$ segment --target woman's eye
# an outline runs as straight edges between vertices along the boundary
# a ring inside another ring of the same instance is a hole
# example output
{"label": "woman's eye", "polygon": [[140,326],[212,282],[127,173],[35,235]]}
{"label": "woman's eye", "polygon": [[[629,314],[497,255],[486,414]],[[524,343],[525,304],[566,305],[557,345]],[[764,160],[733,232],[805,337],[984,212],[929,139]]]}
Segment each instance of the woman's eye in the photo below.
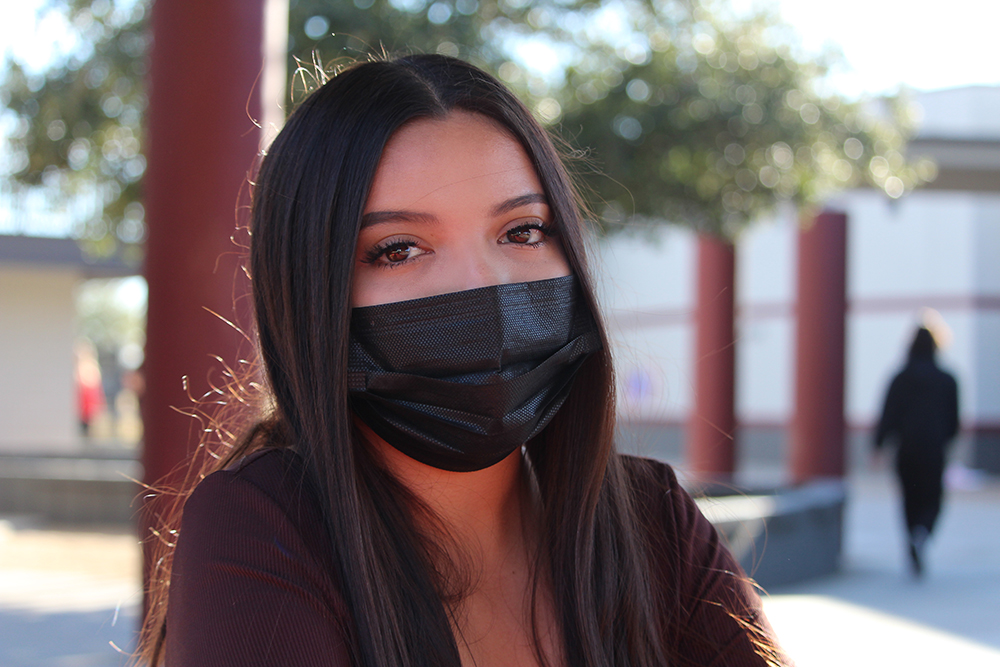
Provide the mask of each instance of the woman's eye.
{"label": "woman's eye", "polygon": [[388,240],[390,241],[378,244],[366,252],[360,260],[366,263],[386,267],[391,267],[403,264],[425,253],[419,246],[417,242],[409,240]]}
{"label": "woman's eye", "polygon": [[544,241],[547,235],[546,230],[540,226],[536,225],[525,225],[510,230],[505,233],[505,239],[507,240],[502,242],[520,245],[535,245]]}
{"label": "woman's eye", "polygon": [[411,244],[403,243],[398,243],[385,248],[382,254],[388,262],[393,263],[401,262],[409,259],[414,248]]}

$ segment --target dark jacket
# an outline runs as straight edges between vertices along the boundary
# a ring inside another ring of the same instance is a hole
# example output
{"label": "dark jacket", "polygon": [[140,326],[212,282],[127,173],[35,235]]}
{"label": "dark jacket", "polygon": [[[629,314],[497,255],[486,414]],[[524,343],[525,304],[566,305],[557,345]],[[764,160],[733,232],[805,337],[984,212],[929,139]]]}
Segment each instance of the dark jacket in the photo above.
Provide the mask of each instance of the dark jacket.
{"label": "dark jacket", "polygon": [[942,453],[946,445],[957,433],[959,424],[957,383],[953,376],[938,367],[932,356],[919,356],[911,359],[895,377],[889,388],[875,438],[876,447],[881,447],[888,439],[895,439],[900,449],[900,455]]}

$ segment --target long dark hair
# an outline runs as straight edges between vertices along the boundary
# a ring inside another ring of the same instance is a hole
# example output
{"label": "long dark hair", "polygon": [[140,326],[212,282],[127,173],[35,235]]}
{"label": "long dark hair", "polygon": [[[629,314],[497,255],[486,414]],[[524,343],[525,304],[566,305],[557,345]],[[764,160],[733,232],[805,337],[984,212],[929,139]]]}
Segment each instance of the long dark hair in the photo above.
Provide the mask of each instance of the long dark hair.
{"label": "long dark hair", "polygon": [[[385,144],[404,123],[419,118],[444,118],[453,108],[481,114],[507,130],[530,156],[555,217],[564,250],[593,312],[598,312],[584,251],[585,242],[576,196],[552,141],[527,110],[497,79],[464,62],[443,56],[417,55],[358,64],[343,69],[302,102],[268,150],[260,166],[253,193],[250,265],[259,349],[273,401],[273,411],[231,452],[226,461],[263,445],[292,447],[300,454],[319,494],[338,570],[334,573],[352,618],[347,631],[355,664],[371,667],[460,665],[460,659],[439,579],[432,563],[433,540],[415,530],[413,498],[379,463],[355,429],[348,402],[347,373],[352,265],[363,209]],[[602,326],[603,348],[584,363],[567,402],[543,433],[525,446],[542,500],[541,534],[546,536],[538,558],[551,582],[568,664],[584,667],[664,665],[666,660],[662,636],[670,606],[651,591],[649,560],[632,493],[614,446],[614,383],[608,342]],[[147,630],[151,643],[163,643],[154,627]]]}

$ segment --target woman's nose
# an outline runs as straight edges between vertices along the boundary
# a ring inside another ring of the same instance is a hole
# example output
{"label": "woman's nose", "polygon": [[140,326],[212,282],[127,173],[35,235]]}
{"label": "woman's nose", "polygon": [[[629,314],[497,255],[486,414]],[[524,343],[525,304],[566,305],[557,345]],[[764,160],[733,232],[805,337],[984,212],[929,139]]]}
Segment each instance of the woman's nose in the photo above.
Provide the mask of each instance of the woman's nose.
{"label": "woman's nose", "polygon": [[462,291],[511,282],[509,272],[497,258],[491,258],[485,253],[468,253],[452,267],[451,281],[454,287],[453,291]]}

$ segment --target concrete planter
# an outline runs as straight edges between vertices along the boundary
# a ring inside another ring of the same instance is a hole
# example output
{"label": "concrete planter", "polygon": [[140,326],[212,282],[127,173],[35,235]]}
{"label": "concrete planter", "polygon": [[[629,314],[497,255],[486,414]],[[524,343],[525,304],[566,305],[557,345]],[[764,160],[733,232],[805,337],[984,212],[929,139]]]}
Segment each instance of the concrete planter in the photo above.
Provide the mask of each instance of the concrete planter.
{"label": "concrete planter", "polygon": [[844,481],[840,479],[820,479],[796,488],[783,489],[772,492],[741,495],[716,495],[700,497],[696,501],[703,512],[716,527],[745,571],[765,589],[806,580],[837,572],[842,546],[843,514],[846,495]]}

